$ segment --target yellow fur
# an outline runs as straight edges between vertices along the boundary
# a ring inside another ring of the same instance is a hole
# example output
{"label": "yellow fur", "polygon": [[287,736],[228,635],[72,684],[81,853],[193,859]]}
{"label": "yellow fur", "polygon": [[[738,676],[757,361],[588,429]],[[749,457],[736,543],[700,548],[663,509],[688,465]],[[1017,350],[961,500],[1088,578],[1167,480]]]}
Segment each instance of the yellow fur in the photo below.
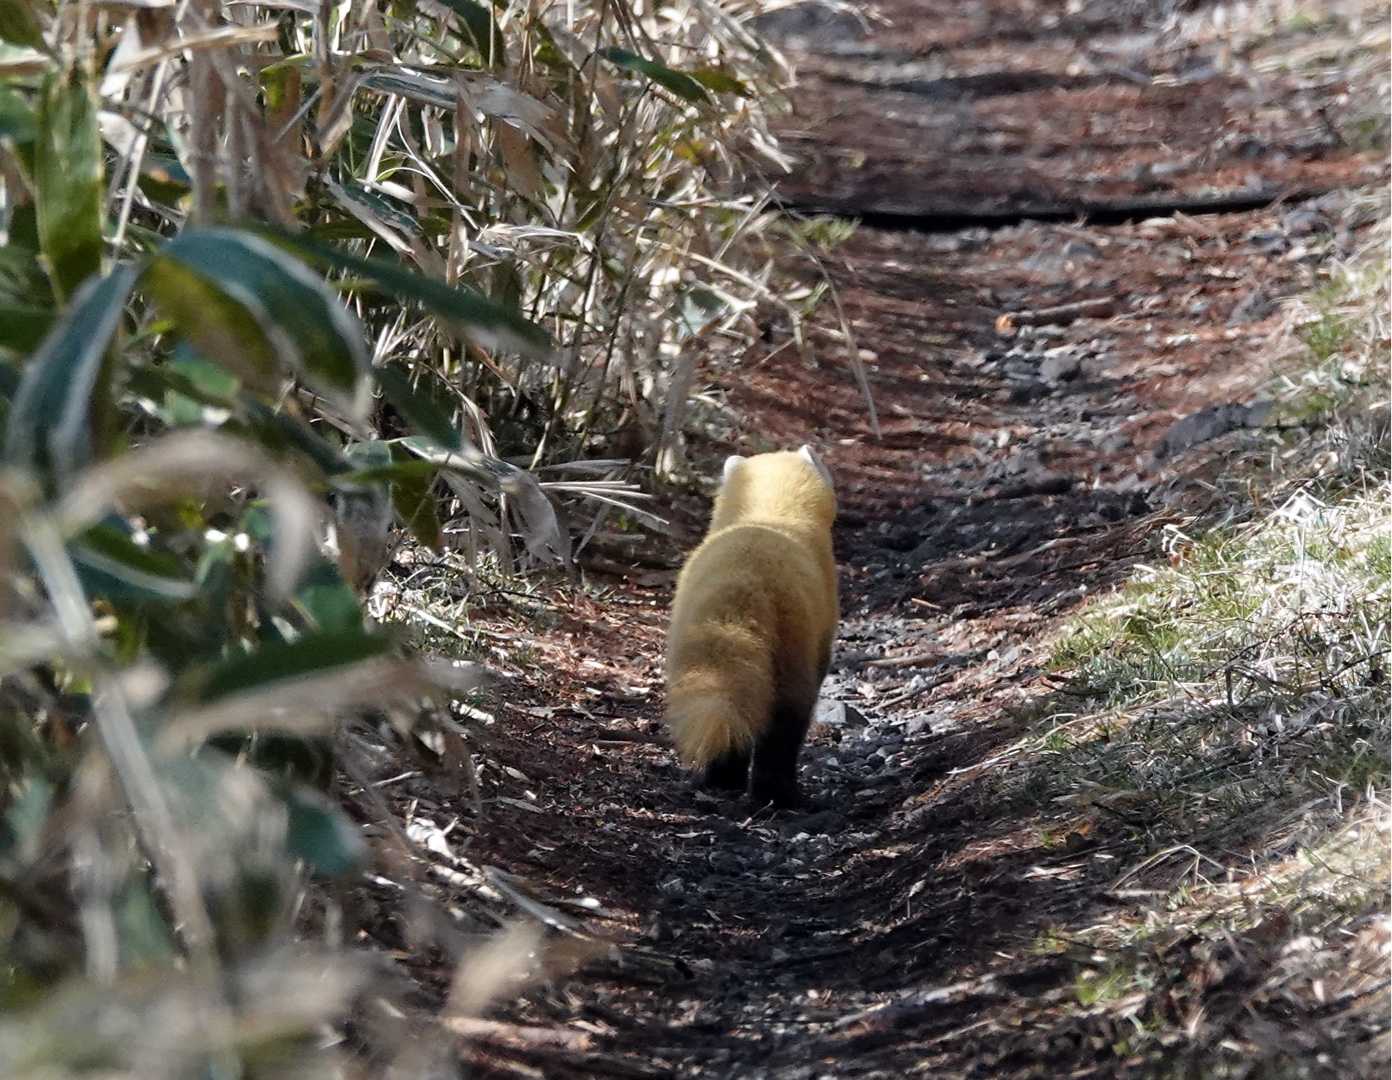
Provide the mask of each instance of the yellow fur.
{"label": "yellow fur", "polygon": [[688,559],[678,580],[667,644],[667,723],[682,759],[691,766],[705,766],[728,751],[752,748],[768,728],[775,711],[800,718],[796,741],[800,742],[828,664],[838,618],[837,582],[830,534],[837,507],[829,480],[805,451],[769,453],[729,463],[706,537]]}

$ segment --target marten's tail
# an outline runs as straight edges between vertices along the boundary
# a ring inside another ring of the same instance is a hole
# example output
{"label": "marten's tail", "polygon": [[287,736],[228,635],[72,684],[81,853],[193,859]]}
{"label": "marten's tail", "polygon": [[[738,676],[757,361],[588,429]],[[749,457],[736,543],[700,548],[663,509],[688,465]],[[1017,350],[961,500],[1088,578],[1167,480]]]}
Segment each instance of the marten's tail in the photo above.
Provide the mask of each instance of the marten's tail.
{"label": "marten's tail", "polygon": [[728,750],[748,748],[769,724],[774,690],[771,644],[750,628],[725,625],[693,630],[685,641],[674,642],[668,660],[667,723],[681,758],[690,766],[702,768]]}

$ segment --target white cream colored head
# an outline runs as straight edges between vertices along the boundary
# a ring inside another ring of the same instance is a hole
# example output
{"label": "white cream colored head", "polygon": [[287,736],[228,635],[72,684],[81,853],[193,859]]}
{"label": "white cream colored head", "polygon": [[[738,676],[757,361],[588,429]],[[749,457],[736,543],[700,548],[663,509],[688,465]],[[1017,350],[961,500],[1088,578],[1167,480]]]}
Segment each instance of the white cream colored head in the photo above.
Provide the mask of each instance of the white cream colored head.
{"label": "white cream colored head", "polygon": [[[834,487],[832,476],[825,465],[809,445],[803,444],[796,453],[799,458],[816,470],[819,475],[828,487]],[[728,482],[735,471],[741,464],[749,459],[739,455],[730,455],[724,461],[722,482]]]}
{"label": "white cream colored head", "polygon": [[796,451],[784,451],[755,455],[747,458],[732,454],[724,463],[721,488],[718,494],[712,520],[712,528],[719,528],[737,521],[761,518],[816,521],[829,527],[835,517],[836,507],[833,479],[828,469],[811,447],[804,445]]}
{"label": "white cream colored head", "polygon": [[798,456],[808,464],[812,466],[822,478],[828,488],[834,489],[834,482],[829,471],[810,446],[803,444],[798,451]]}

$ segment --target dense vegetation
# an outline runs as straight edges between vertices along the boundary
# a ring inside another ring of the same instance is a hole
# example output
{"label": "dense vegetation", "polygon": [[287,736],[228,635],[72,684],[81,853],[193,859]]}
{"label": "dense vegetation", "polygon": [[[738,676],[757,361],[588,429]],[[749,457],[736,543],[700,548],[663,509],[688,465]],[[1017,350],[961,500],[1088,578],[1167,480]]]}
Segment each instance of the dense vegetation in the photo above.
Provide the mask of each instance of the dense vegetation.
{"label": "dense vegetation", "polygon": [[368,970],[332,938],[310,952],[291,943],[310,874],[331,881],[362,866],[358,832],[323,793],[341,714],[375,709],[400,732],[454,747],[461,728],[446,706],[485,677],[469,663],[426,665],[365,620],[359,590],[387,560],[393,516],[426,548],[449,544],[505,572],[521,562],[569,563],[571,539],[552,500],[571,500],[575,524],[624,506],[623,458],[681,470],[681,428],[694,365],[709,339],[754,334],[759,309],[799,312],[772,288],[760,239],[770,220],[747,181],[781,165],[762,112],[784,75],[779,62],[728,8],[701,1],[637,8],[621,0],[507,7],[461,0],[352,4],[56,5],[45,0],[0,1],[0,384],[5,470],[0,476],[0,814],[0,1058],[9,1074],[303,1076],[333,1066],[320,1024],[342,1016]]}

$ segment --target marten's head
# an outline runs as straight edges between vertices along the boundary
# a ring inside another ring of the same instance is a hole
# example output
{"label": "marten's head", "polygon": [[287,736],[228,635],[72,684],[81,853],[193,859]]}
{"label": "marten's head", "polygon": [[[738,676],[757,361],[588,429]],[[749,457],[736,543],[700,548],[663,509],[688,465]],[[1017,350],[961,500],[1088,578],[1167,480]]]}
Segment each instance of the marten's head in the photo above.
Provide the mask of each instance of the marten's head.
{"label": "marten's head", "polygon": [[716,497],[711,526],[715,530],[741,521],[759,520],[814,524],[830,528],[836,516],[836,500],[831,474],[810,447],[804,445],[798,450],[760,454],[747,458],[732,456],[726,459],[721,487]]}

